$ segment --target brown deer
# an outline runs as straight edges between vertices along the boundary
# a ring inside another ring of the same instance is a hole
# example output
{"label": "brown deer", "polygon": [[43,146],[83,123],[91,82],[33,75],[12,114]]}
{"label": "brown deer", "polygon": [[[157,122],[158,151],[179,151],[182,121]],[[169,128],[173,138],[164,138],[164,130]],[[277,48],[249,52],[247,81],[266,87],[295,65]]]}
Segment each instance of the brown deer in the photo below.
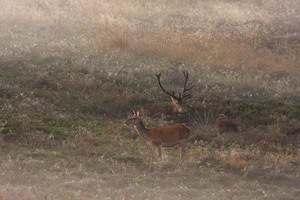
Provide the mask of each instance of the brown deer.
{"label": "brown deer", "polygon": [[161,81],[161,71],[160,73],[156,73],[156,78],[157,76],[158,83],[162,91],[166,94],[171,97],[171,102],[167,105],[158,106],[146,111],[145,110],[145,114],[155,118],[159,118],[163,116],[172,116],[177,114],[183,111],[182,104],[183,100],[189,99],[191,97],[191,93],[186,93],[189,91],[194,87],[187,88],[187,84],[189,75],[187,70],[183,68],[182,71],[183,74],[185,79],[182,93],[178,91],[177,95],[176,95],[174,90],[170,91],[167,90],[162,86]]}
{"label": "brown deer", "polygon": [[217,119],[217,126],[219,131],[219,135],[220,134],[227,132],[235,132],[235,133],[239,131],[239,127],[238,127],[237,123],[230,119],[225,115],[223,114],[219,114],[219,115]]}
{"label": "brown deer", "polygon": [[146,128],[145,127],[143,122],[139,115],[139,112],[135,113],[134,111],[133,115],[128,117],[125,123],[127,125],[133,125],[136,131],[142,138],[146,140],[147,144],[150,146],[152,154],[152,158],[154,157],[155,149],[157,149],[158,150],[159,158],[162,159],[162,147],[172,147],[178,145],[178,146],[180,150],[180,159],[182,163],[184,156],[188,138],[191,132],[190,128],[183,124],[176,124],[168,126],[162,127],[158,127],[150,129]]}
{"label": "brown deer", "polygon": [[143,112],[142,113],[148,116],[155,118],[160,118],[168,116],[173,116],[183,111],[183,109],[181,105],[179,104],[178,100],[177,100],[172,97],[171,96],[171,101],[170,103],[166,105],[162,105],[150,108],[143,110]]}

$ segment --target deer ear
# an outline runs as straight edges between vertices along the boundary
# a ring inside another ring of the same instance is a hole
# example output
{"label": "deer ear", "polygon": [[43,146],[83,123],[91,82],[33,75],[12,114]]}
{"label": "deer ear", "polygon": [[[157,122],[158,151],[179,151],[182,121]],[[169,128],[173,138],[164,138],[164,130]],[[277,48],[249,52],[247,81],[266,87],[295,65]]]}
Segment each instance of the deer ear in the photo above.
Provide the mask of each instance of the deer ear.
{"label": "deer ear", "polygon": [[133,115],[136,116],[136,112],[134,111],[133,110]]}
{"label": "deer ear", "polygon": [[172,102],[178,102],[178,100],[173,97],[171,97]]}
{"label": "deer ear", "polygon": [[140,117],[140,114],[138,110],[136,116],[139,117]]}

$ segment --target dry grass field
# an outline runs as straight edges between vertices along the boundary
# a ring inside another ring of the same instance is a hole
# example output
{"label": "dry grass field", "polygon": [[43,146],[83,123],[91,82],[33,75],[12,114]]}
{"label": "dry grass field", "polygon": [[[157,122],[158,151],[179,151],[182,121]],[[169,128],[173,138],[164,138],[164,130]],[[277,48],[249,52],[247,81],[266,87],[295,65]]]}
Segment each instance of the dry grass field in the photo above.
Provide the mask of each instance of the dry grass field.
{"label": "dry grass field", "polygon": [[[27,200],[154,199],[249,199],[297,200],[300,195],[300,4],[297,0],[211,0],[168,0],[155,1],[137,0],[0,0],[0,200]],[[188,85],[193,85],[192,97],[184,102],[184,112],[172,117],[157,119],[145,116],[143,120],[148,128],[176,123],[185,123],[193,130],[189,140],[185,162],[180,164],[178,148],[164,148],[164,162],[151,161],[150,150],[131,128],[124,125],[127,115],[133,111],[168,103],[170,99],[159,89],[155,73],[161,72],[164,85],[177,91],[182,87],[183,78],[180,70],[183,65],[190,74]],[[220,113],[227,115],[239,125],[239,133],[228,132],[219,136],[215,121]]]}

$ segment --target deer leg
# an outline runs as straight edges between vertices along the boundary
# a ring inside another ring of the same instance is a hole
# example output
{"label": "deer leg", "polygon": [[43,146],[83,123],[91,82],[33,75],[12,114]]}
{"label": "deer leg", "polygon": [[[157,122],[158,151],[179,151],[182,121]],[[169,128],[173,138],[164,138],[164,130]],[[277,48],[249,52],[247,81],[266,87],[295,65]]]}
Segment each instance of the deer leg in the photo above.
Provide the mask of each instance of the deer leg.
{"label": "deer leg", "polygon": [[183,148],[184,147],[180,144],[179,148],[180,150],[180,161],[183,162],[184,153]]}
{"label": "deer leg", "polygon": [[154,161],[156,157],[155,154],[155,150],[156,146],[150,141],[146,140],[148,141],[146,141],[149,147],[151,152],[150,151],[151,155],[151,162],[155,162]]}
{"label": "deer leg", "polygon": [[180,154],[180,161],[182,158],[182,151],[181,148],[182,150],[181,146],[180,142],[177,146]]}
{"label": "deer leg", "polygon": [[152,160],[153,163],[155,161],[157,157],[156,153],[156,149],[157,147],[153,145],[154,146],[151,146]]}
{"label": "deer leg", "polygon": [[158,145],[157,147],[158,151],[159,159],[162,160],[162,149],[161,145]]}
{"label": "deer leg", "polygon": [[185,155],[185,153],[186,141],[184,140],[185,141],[180,141],[179,147],[180,151],[180,159],[182,163]]}
{"label": "deer leg", "polygon": [[155,150],[153,145],[149,142],[147,142],[150,152],[151,155],[150,162],[153,162],[155,157]]}

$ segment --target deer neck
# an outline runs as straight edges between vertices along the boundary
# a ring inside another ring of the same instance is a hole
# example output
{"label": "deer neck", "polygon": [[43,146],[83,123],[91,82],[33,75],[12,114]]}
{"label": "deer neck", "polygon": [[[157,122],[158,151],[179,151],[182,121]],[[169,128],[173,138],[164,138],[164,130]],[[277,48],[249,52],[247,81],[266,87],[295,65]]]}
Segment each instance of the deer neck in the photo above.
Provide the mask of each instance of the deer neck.
{"label": "deer neck", "polygon": [[150,129],[145,128],[145,127],[142,121],[140,120],[136,125],[135,123],[134,127],[137,133],[142,137],[147,140],[148,138],[149,131]]}

